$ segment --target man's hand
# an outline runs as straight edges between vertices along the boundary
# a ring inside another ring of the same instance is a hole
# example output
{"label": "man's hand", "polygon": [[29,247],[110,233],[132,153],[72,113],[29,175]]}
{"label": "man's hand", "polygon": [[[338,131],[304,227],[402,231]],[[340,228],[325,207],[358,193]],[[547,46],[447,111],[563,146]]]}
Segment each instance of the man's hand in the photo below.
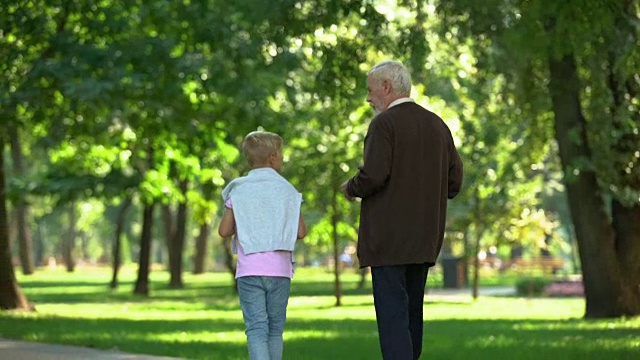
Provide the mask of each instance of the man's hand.
{"label": "man's hand", "polygon": [[345,181],[341,186],[341,190],[347,200],[351,201],[355,200],[355,197],[350,195],[349,194],[347,189],[348,181]]}

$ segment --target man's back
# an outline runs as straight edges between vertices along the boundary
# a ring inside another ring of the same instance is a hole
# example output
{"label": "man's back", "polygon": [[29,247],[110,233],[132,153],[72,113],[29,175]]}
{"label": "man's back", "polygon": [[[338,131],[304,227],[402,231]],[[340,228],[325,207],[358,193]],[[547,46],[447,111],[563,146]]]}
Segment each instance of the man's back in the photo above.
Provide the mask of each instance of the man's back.
{"label": "man's back", "polygon": [[373,120],[365,144],[365,166],[372,166],[368,174],[386,178],[383,185],[367,196],[363,197],[358,251],[362,266],[378,266],[429,262],[434,263],[440,250],[444,233],[447,199],[459,191],[462,179],[461,162],[455,148],[451,134],[445,123],[436,115],[414,103],[409,102],[394,106],[380,114]]}

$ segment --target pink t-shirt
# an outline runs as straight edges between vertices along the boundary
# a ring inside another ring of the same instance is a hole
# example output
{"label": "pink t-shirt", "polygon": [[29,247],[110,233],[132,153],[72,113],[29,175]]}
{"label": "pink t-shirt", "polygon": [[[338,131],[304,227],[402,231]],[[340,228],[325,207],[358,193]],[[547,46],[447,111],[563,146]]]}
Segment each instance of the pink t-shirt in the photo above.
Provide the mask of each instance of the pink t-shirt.
{"label": "pink t-shirt", "polygon": [[[235,278],[250,276],[263,276],[284,277],[293,278],[293,263],[292,252],[288,251],[276,251],[262,252],[245,255],[239,241],[237,242],[238,260]],[[232,203],[230,199],[225,202],[226,208],[232,208]]]}

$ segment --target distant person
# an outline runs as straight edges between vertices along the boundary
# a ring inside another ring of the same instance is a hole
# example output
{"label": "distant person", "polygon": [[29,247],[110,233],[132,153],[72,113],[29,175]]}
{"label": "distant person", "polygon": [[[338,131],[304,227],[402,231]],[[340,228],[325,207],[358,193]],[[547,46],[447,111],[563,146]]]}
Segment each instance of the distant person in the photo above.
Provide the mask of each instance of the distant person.
{"label": "distant person", "polygon": [[249,354],[251,360],[281,360],[283,352],[283,335],[293,270],[293,252],[296,241],[305,237],[307,231],[301,212],[302,195],[281,175],[283,139],[279,135],[269,132],[251,132],[245,138],[242,145],[243,153],[251,168],[247,175],[231,181],[225,188],[222,193],[226,208],[221,221],[218,232],[223,237],[236,236],[234,249],[238,256],[236,275],[239,297],[245,323]]}
{"label": "distant person", "polygon": [[463,174],[463,165],[455,147],[450,130],[440,117],[417,104],[410,98],[411,78],[406,68],[398,61],[385,61],[376,65],[369,71],[367,80],[368,100],[376,114],[371,123],[364,141],[364,161],[355,176],[344,183],[341,188],[347,199],[361,198],[361,213],[357,251],[360,267],[371,267],[373,294],[381,349],[384,360],[418,359],[422,352],[424,291],[429,268],[435,264],[441,249],[444,235],[447,200],[456,196],[461,189]]}
{"label": "distant person", "polygon": [[351,268],[353,265],[353,260],[352,255],[347,252],[348,251],[343,251],[339,256],[339,261],[340,265],[339,269],[343,270],[346,269]]}

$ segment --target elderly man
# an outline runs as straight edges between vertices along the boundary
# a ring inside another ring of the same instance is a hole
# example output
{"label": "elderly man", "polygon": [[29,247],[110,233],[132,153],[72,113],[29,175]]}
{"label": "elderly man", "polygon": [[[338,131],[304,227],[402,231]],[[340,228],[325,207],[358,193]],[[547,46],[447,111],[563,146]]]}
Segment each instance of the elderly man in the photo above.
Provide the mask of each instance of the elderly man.
{"label": "elderly man", "polygon": [[440,117],[417,104],[410,98],[411,78],[406,68],[398,61],[386,61],[376,65],[369,71],[367,80],[368,100],[376,114],[369,127],[364,143],[364,161],[357,174],[342,185],[342,191],[348,199],[361,198],[361,213],[357,253],[361,267],[371,267],[373,291],[380,345],[384,359],[395,360],[419,359],[422,351],[424,291],[429,268],[435,264],[441,249],[444,236],[447,200],[456,196],[461,189],[463,173],[462,162],[456,150],[450,130]]}

